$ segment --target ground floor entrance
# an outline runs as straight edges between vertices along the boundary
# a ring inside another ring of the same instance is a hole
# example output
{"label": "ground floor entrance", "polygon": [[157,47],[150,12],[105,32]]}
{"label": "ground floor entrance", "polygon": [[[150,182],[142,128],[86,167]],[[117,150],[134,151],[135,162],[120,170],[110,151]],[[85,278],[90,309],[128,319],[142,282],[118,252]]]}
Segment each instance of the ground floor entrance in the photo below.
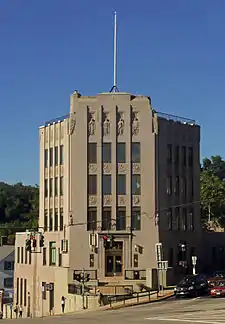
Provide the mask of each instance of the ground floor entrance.
{"label": "ground floor entrance", "polygon": [[116,242],[114,247],[109,249],[106,249],[105,252],[105,276],[122,276],[123,274],[123,243],[121,242]]}

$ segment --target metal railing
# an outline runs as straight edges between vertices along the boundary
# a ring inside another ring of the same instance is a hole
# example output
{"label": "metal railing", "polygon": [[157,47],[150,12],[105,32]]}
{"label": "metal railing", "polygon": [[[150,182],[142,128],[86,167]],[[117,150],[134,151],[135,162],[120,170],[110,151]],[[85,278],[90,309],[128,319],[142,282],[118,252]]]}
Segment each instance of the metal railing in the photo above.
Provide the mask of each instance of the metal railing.
{"label": "metal railing", "polygon": [[182,117],[173,115],[160,112],[156,111],[157,116],[164,119],[170,120],[176,122],[191,124],[195,125],[196,123],[196,121],[194,120]]}
{"label": "metal railing", "polygon": [[137,303],[141,302],[140,301],[140,298],[144,297],[148,298],[149,303],[151,300],[151,295],[156,293],[156,291],[149,291],[147,292],[135,292],[128,294],[120,295],[108,296],[108,302],[111,308],[112,307],[114,302],[115,303],[122,302],[124,306],[125,305],[127,301],[131,301],[132,300]]}
{"label": "metal railing", "polygon": [[146,270],[131,270],[127,269],[129,270],[125,270],[124,276],[125,278],[125,280],[146,280]]}

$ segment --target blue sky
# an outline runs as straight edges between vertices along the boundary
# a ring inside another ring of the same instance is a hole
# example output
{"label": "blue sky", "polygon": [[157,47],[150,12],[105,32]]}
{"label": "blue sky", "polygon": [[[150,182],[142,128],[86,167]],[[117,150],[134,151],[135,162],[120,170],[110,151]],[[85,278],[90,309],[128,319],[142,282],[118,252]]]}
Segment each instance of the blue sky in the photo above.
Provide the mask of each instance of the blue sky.
{"label": "blue sky", "polygon": [[119,90],[151,96],[154,108],[164,112],[195,119],[202,126],[201,154],[206,157],[215,154],[225,155],[224,140],[223,141],[225,113],[224,105],[225,101],[225,44],[224,40],[225,20],[225,0],[195,0],[113,0],[0,0],[0,104],[1,116],[0,139],[1,146],[0,163],[0,179],[11,183],[21,181],[27,184],[39,183],[39,146],[38,127],[47,120],[69,113],[69,95],[77,88],[83,95],[93,95],[97,93],[109,91],[113,82],[113,11],[117,10],[118,22],[118,84]]}

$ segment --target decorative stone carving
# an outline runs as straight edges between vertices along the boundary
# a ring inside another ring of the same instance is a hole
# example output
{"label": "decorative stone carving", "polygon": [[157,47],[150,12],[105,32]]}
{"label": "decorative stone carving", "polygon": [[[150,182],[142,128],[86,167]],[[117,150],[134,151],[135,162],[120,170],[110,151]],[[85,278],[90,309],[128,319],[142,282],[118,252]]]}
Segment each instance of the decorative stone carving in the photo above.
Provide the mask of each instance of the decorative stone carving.
{"label": "decorative stone carving", "polygon": [[137,135],[139,132],[140,123],[139,118],[138,112],[134,112],[133,114],[132,127],[132,135]]}
{"label": "decorative stone carving", "polygon": [[111,163],[104,163],[103,166],[103,172],[104,174],[111,173],[111,168],[112,170]]}
{"label": "decorative stone carving", "polygon": [[132,173],[135,174],[140,174],[141,168],[140,167],[140,163],[133,163],[132,168]]}
{"label": "decorative stone carving", "polygon": [[119,195],[118,198],[118,205],[121,206],[125,205],[126,203],[126,196],[124,195]]}
{"label": "decorative stone carving", "polygon": [[94,173],[94,175],[97,171],[97,164],[91,163],[89,165],[89,173],[92,174]]}
{"label": "decorative stone carving", "polygon": [[126,173],[127,168],[125,163],[118,163],[118,173]]}
{"label": "decorative stone carving", "polygon": [[104,197],[103,202],[104,206],[111,206],[112,202],[112,198],[111,195],[104,195]]}
{"label": "decorative stone carving", "polygon": [[123,135],[124,131],[124,120],[123,113],[118,113],[118,117],[117,130],[117,134],[119,135]]}
{"label": "decorative stone carving", "polygon": [[96,127],[95,116],[93,112],[90,112],[89,115],[88,130],[88,135],[90,136],[95,134]]}
{"label": "decorative stone carving", "polygon": [[97,197],[95,195],[91,195],[90,197],[89,195],[89,206],[95,206],[97,203]]}
{"label": "decorative stone carving", "polygon": [[70,115],[69,126],[69,135],[72,135],[74,132],[76,128],[76,113],[74,113]]}
{"label": "decorative stone carving", "polygon": [[69,225],[73,225],[73,216],[74,215],[70,214],[69,219]]}
{"label": "decorative stone carving", "polygon": [[104,113],[104,117],[103,128],[103,135],[106,136],[110,134],[110,120],[109,113]]}
{"label": "decorative stone carving", "polygon": [[135,205],[140,205],[140,196],[138,195],[133,195],[132,198],[132,204]]}

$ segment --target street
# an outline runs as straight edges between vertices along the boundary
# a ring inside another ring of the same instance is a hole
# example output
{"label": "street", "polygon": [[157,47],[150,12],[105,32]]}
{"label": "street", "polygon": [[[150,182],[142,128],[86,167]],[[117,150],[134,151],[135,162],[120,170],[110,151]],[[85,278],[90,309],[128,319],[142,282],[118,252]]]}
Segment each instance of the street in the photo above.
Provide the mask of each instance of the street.
{"label": "street", "polygon": [[[11,320],[10,323],[14,323],[22,321],[37,324],[44,322],[47,324],[67,323],[66,324],[78,323],[85,324],[91,323],[118,324],[137,324],[141,323],[152,324],[180,324],[185,323],[214,324],[225,323],[225,299],[214,299],[210,297],[206,297],[200,298],[179,300],[173,299],[167,301],[132,307],[115,310],[81,312],[76,314],[50,317],[47,317],[43,319],[33,319]],[[3,320],[2,323],[7,323],[9,320]]]}

